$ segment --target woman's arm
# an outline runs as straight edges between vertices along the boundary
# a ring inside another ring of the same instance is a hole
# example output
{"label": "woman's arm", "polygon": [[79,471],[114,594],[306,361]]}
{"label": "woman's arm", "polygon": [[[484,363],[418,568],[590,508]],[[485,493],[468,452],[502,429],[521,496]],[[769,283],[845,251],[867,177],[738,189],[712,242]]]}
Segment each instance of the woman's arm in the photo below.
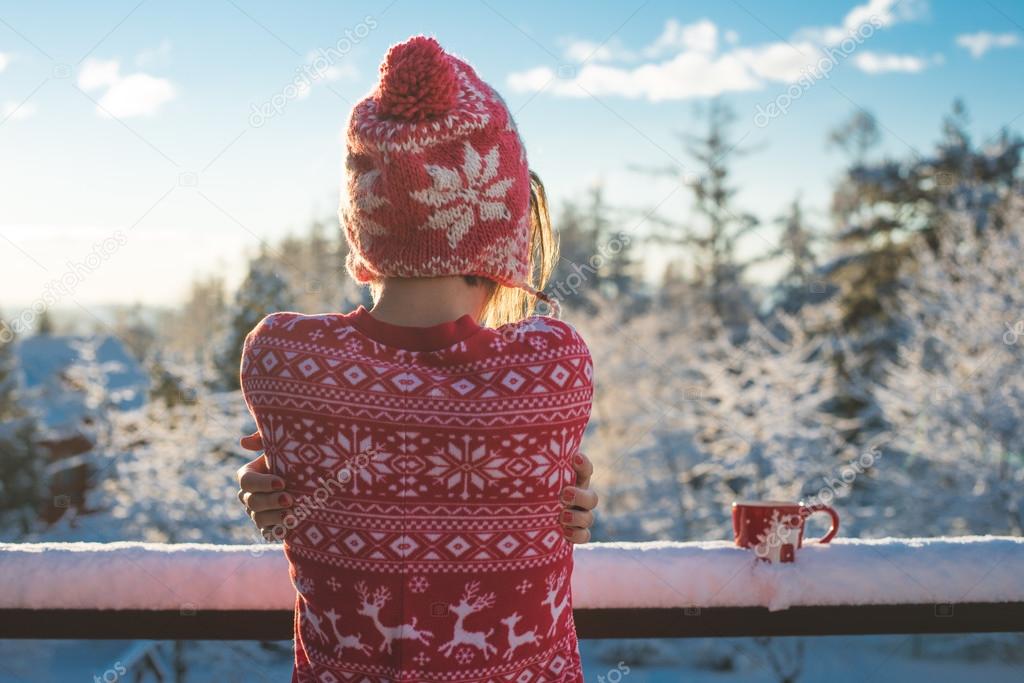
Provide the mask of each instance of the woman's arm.
{"label": "woman's arm", "polygon": [[[250,517],[266,538],[274,538],[273,529],[283,523],[285,514],[294,502],[290,494],[285,491],[285,482],[279,477],[270,473],[266,458],[262,454],[237,470],[237,478],[240,489],[238,495]],[[590,528],[594,522],[593,511],[598,503],[598,495],[589,488],[594,466],[584,453],[579,453],[574,457],[573,464],[576,474],[576,484],[563,490],[561,499],[565,508],[561,520],[565,537],[573,543],[587,543],[591,536]],[[241,438],[241,447],[253,451],[263,450],[262,439],[258,433]]]}

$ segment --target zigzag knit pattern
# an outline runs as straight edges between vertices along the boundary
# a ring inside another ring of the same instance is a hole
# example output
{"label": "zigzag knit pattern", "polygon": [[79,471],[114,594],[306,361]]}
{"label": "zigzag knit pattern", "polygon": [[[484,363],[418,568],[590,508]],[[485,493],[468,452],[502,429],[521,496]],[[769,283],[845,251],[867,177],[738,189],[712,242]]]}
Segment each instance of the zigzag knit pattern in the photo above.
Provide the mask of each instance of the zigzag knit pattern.
{"label": "zigzag knit pattern", "polygon": [[377,321],[362,308],[350,315],[277,313],[262,321],[246,339],[241,374],[244,397],[258,425],[272,470],[284,478],[296,501],[283,543],[297,593],[294,682],[580,683],[583,679],[572,615],[572,547],[561,534],[559,493],[575,480],[572,464],[590,414],[593,368],[588,348],[571,326],[555,319],[536,317],[497,329],[481,328],[469,317],[430,328],[397,327]]}

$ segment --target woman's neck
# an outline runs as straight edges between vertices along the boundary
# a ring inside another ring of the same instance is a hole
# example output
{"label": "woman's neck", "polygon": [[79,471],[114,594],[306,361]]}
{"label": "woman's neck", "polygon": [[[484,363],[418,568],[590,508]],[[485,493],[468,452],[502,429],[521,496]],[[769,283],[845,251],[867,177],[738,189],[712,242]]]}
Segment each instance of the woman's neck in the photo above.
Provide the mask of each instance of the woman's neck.
{"label": "woman's neck", "polygon": [[403,326],[428,327],[459,319],[465,315],[470,315],[474,320],[478,320],[486,302],[487,289],[479,285],[471,285],[461,276],[429,278],[386,278],[382,283],[377,300],[371,311],[374,318],[383,322]]}

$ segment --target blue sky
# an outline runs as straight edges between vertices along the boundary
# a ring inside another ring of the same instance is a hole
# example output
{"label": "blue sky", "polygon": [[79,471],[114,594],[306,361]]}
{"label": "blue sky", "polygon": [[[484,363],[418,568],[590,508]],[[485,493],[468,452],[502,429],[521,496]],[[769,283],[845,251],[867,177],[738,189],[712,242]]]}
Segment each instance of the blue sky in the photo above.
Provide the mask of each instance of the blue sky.
{"label": "blue sky", "polygon": [[[823,145],[828,130],[858,106],[874,112],[884,129],[883,151],[895,155],[929,152],[954,96],[968,101],[974,134],[980,139],[1006,125],[1024,131],[1024,4],[1002,0],[968,3],[945,0],[874,0],[808,3],[776,1],[562,3],[551,1],[415,3],[411,1],[285,3],[218,0],[173,3],[135,0],[127,2],[0,3],[0,309],[23,306],[39,298],[49,282],[77,271],[74,283],[55,305],[135,302],[170,305],[181,299],[193,274],[224,272],[232,282],[261,239],[272,239],[334,214],[342,153],[340,133],[351,105],[370,90],[386,47],[416,33],[430,34],[468,61],[505,95],[516,116],[534,168],[543,176],[556,206],[602,181],[611,203],[640,210],[661,203],[665,213],[688,217],[687,201],[670,180],[651,180],[630,167],[688,163],[677,133],[699,131],[693,108],[718,94],[738,112],[734,133],[756,151],[735,167],[741,207],[769,220],[800,193],[827,228],[828,189],[842,166],[842,156]],[[290,86],[301,73],[310,74],[318,50],[330,50],[329,63],[299,92]],[[786,114],[759,120],[756,113],[790,92]],[[770,226],[754,237],[764,247],[774,236]],[[823,77],[821,55],[831,47],[831,63]]]}

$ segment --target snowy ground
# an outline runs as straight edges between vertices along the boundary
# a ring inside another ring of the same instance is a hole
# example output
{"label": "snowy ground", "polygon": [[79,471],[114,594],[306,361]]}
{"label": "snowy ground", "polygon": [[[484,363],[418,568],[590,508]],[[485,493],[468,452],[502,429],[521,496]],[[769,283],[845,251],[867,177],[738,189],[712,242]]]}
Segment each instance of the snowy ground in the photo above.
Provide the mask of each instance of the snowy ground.
{"label": "snowy ground", "polygon": [[[987,683],[1018,683],[1024,679],[1024,658],[1021,654],[1021,641],[1009,636],[996,639],[961,636],[895,636],[850,638],[776,639],[773,647],[784,654],[802,643],[805,650],[803,674],[799,680],[805,683],[877,683],[919,681],[950,683],[977,680]],[[720,639],[679,641],[586,641],[581,644],[586,678],[589,683],[635,683],[775,683],[779,680],[768,659],[764,648],[749,640]],[[94,680],[115,669],[133,643],[125,641],[59,642],[43,641],[0,641],[0,683],[60,683]],[[203,642],[189,656],[203,661],[189,669],[188,683],[275,683],[291,680],[290,642],[268,644],[274,649],[254,648],[251,643]],[[992,654],[992,649],[1002,647],[1007,661],[971,661]],[[229,662],[248,655],[253,666],[241,669]],[[169,653],[172,645],[160,642],[159,651]],[[1016,662],[1007,654],[1016,648]],[[730,665],[733,670],[716,670]]]}

